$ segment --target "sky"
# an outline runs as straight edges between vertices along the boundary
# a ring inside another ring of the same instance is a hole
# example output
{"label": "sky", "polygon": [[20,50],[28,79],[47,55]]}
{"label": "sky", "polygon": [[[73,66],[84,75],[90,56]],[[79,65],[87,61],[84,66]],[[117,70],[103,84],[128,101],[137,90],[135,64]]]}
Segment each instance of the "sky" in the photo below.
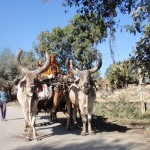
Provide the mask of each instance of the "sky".
{"label": "sky", "polygon": [[[33,49],[32,44],[37,41],[37,36],[43,31],[52,31],[52,29],[59,26],[59,27],[63,28],[69,24],[69,20],[72,19],[76,12],[75,8],[68,8],[69,12],[67,13],[64,12],[65,7],[62,7],[62,0],[49,0],[49,3],[43,4],[41,0],[0,0],[0,51],[2,51],[6,48],[9,48],[15,55],[19,48],[21,48],[25,51]],[[116,35],[115,33],[116,38],[115,47],[115,61],[121,61],[129,58],[129,54],[132,52],[136,45],[136,43],[140,38],[141,35],[138,34],[135,36],[126,32],[120,32],[120,29],[118,29]],[[107,38],[106,41],[98,45],[97,44],[97,48],[102,55],[102,60],[103,64],[100,70],[101,76],[104,77],[105,72],[109,65],[113,63],[110,54],[109,45],[109,41]],[[120,24],[131,23],[131,18],[127,15],[124,16],[120,15],[117,18],[121,20]]]}

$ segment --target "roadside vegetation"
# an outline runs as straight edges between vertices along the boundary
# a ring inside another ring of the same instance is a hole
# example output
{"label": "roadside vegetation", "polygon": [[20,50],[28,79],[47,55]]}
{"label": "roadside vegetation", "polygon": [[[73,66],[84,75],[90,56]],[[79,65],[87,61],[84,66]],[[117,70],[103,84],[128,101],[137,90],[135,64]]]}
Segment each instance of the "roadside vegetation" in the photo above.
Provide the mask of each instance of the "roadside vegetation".
{"label": "roadside vegetation", "polygon": [[150,123],[150,109],[148,109],[143,115],[141,112],[141,103],[139,102],[131,102],[121,99],[119,101],[105,102],[100,102],[96,101],[94,107],[94,115],[99,116],[101,116],[108,119],[109,120],[114,120],[118,122],[120,122],[124,124],[139,125],[143,126],[144,125],[149,125]]}

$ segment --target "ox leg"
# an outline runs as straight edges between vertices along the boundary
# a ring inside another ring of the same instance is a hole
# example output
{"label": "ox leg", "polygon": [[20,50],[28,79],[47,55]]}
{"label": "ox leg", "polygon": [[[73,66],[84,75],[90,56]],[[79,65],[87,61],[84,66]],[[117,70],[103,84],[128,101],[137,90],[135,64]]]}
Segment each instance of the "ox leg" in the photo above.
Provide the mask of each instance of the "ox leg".
{"label": "ox leg", "polygon": [[27,113],[29,113],[24,109],[23,109],[24,121],[24,132],[27,132],[29,124],[28,126],[28,123]]}
{"label": "ox leg", "polygon": [[25,120],[25,124],[23,125],[25,125],[25,129],[24,130],[26,134],[25,142],[26,141],[30,141],[31,139],[31,131],[32,133],[31,127],[29,121]]}
{"label": "ox leg", "polygon": [[35,139],[39,140],[37,135],[35,127],[36,117],[34,114],[32,117],[31,127],[33,132],[33,139]]}
{"label": "ox leg", "polygon": [[88,114],[88,132],[90,135],[94,135],[95,134],[93,130],[92,131],[91,121],[92,115],[90,114]]}
{"label": "ox leg", "polygon": [[79,107],[81,112],[82,122],[83,125],[81,135],[84,136],[86,135],[86,128],[87,118],[85,114],[85,109],[84,111],[83,104],[81,103],[79,103]]}
{"label": "ox leg", "polygon": [[92,129],[91,122],[93,109],[93,103],[92,103],[89,108],[88,111],[88,132],[90,135],[94,135],[95,134],[93,130]]}
{"label": "ox leg", "polygon": [[77,125],[77,106],[74,105],[73,108],[73,114],[74,126],[75,128]]}
{"label": "ox leg", "polygon": [[87,120],[85,115],[81,113],[82,119],[83,128],[82,129],[81,135],[84,136],[86,135],[86,126]]}
{"label": "ox leg", "polygon": [[26,120],[24,118],[24,132],[27,132],[28,130],[29,125],[28,124]]}
{"label": "ox leg", "polygon": [[39,140],[38,135],[37,135],[35,126],[36,122],[37,106],[37,102],[35,100],[35,106],[34,104],[35,108],[31,111],[33,112],[32,115],[31,125],[33,133],[33,139],[35,139]]}
{"label": "ox leg", "polygon": [[24,121],[24,130],[26,133],[26,137],[25,141],[29,141],[30,139],[30,130],[29,117],[28,118],[29,114],[29,111],[25,109],[23,109]]}
{"label": "ox leg", "polygon": [[71,103],[67,100],[66,104],[67,106],[67,129],[70,130],[70,126],[71,118]]}

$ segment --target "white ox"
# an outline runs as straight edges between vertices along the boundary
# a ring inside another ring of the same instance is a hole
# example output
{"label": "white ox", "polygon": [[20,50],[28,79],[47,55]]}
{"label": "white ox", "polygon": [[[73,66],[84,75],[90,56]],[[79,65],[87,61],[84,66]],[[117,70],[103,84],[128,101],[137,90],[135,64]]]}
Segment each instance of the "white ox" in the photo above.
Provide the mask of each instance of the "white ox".
{"label": "white ox", "polygon": [[93,105],[96,98],[95,88],[95,84],[94,83],[91,79],[91,74],[99,70],[102,65],[101,55],[97,55],[98,62],[97,66],[91,69],[87,70],[80,71],[78,70],[74,70],[72,64],[69,65],[69,58],[66,62],[66,67],[68,70],[70,72],[79,76],[79,79],[74,83],[70,86],[69,97],[69,98],[71,105],[69,103],[67,108],[68,112],[67,127],[69,130],[70,126],[70,120],[71,114],[70,107],[72,104],[74,108],[73,110],[73,114],[74,124],[76,124],[76,108],[79,107],[82,119],[83,126],[82,130],[81,135],[86,135],[86,124],[88,120],[88,132],[89,134],[93,134],[93,131],[91,125],[91,121],[93,109]]}
{"label": "white ox", "polygon": [[16,66],[21,72],[21,73],[25,74],[24,78],[21,80],[17,86],[18,91],[17,92],[17,98],[22,108],[24,116],[25,126],[25,132],[27,132],[26,139],[27,142],[33,138],[38,140],[38,138],[35,127],[36,116],[37,112],[38,96],[39,91],[42,91],[42,86],[39,80],[38,79],[38,74],[40,74],[46,70],[49,65],[50,61],[49,55],[46,52],[46,63],[41,67],[33,71],[31,71],[21,65],[20,60],[20,58],[22,51],[21,49],[17,54],[14,61]]}

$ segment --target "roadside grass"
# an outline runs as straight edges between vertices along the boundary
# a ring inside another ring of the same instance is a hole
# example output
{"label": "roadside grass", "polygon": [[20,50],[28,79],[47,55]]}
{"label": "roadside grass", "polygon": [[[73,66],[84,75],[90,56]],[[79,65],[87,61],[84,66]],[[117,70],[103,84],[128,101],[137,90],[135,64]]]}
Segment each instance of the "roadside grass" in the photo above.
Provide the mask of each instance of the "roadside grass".
{"label": "roadside grass", "polygon": [[93,111],[94,115],[101,116],[110,120],[115,120],[124,124],[137,125],[141,126],[145,125],[149,125],[150,123],[150,110],[147,110],[142,116],[141,111],[141,107],[140,103],[134,102],[128,102],[122,99],[118,100],[120,101],[114,102],[95,102],[94,106],[94,110]]}

